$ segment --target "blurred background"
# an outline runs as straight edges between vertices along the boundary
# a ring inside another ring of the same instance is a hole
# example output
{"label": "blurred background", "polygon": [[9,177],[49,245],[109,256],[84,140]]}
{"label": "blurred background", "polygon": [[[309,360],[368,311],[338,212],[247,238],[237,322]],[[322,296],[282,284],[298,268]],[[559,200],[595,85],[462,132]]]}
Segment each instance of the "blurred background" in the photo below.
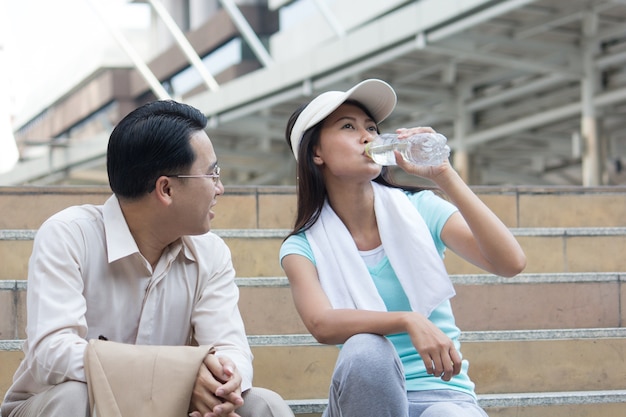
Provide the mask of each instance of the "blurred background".
{"label": "blurred background", "polygon": [[324,90],[345,90],[365,78],[379,78],[391,83],[398,95],[397,109],[381,126],[384,131],[413,126],[431,126],[448,137],[452,164],[470,185],[609,185],[626,183],[626,0],[420,0],[416,1],[338,0],[0,0],[0,185],[106,184],[105,155],[108,136],[117,122],[138,105],[157,99],[173,98],[197,107],[209,117],[208,133],[215,146],[226,185],[295,185],[295,163],[284,139],[285,121],[297,106]]}

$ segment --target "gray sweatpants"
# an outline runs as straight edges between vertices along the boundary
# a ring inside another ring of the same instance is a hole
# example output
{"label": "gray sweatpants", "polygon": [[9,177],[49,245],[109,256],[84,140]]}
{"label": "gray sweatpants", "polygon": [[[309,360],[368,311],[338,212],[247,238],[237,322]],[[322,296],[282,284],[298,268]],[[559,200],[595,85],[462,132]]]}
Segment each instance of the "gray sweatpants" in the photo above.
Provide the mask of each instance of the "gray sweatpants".
{"label": "gray sweatpants", "polygon": [[467,394],[452,390],[406,391],[404,374],[401,362],[391,342],[383,336],[369,334],[357,334],[346,341],[339,354],[333,375],[329,395],[329,404],[322,417],[365,417],[369,416],[388,417],[487,417],[485,411],[480,408],[473,397]]}

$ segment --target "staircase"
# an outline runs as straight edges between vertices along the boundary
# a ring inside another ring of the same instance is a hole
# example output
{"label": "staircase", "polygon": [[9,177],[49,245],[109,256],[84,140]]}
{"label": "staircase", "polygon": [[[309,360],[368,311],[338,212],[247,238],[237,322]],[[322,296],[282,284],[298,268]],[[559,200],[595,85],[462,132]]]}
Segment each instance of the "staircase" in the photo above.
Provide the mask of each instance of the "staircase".
{"label": "staircase", "polygon": [[[626,320],[626,309],[621,307],[626,291],[622,283],[626,269],[626,187],[581,188],[577,187],[540,188],[534,187],[474,187],[475,191],[516,235],[527,254],[528,265],[523,274],[511,279],[485,274],[448,251],[445,262],[458,294],[452,301],[459,327],[463,330],[462,353],[470,362],[470,375],[475,382],[480,402],[491,417],[547,417],[626,416],[626,328],[621,326]],[[230,187],[217,203],[213,229],[230,246],[241,292],[240,306],[255,358],[255,385],[273,389],[286,398],[298,416],[319,416],[325,406],[329,381],[338,351],[336,347],[319,345],[308,333],[296,313],[286,279],[278,262],[278,249],[291,224],[295,211],[295,189],[291,187]],[[27,264],[35,231],[48,216],[70,204],[101,203],[110,195],[107,187],[0,187],[0,383],[0,397],[4,397],[14,371],[22,357],[20,346],[24,337]]]}

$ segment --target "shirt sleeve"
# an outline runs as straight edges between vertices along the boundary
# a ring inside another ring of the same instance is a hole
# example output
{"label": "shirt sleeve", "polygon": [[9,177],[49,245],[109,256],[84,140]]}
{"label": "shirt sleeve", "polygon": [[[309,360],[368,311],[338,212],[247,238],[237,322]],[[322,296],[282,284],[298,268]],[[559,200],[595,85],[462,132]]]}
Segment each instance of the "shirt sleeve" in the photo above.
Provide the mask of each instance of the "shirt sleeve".
{"label": "shirt sleeve", "polygon": [[85,381],[83,358],[86,345],[87,325],[85,316],[86,301],[83,295],[83,282],[81,274],[81,264],[86,245],[82,238],[82,233],[76,224],[48,219],[39,229],[34,240],[32,253],[29,263],[27,302],[28,325],[27,330],[28,350],[25,360],[30,361],[30,371],[39,383],[47,385],[54,385],[68,380]]}
{"label": "shirt sleeve", "polygon": [[281,246],[279,254],[279,259],[282,266],[282,259],[286,256],[292,254],[297,254],[305,257],[311,261],[314,265],[316,264],[312,250],[304,232],[302,232],[297,234],[289,236],[283,243]]}
{"label": "shirt sleeve", "polygon": [[225,243],[219,238],[213,235],[213,240],[205,250],[210,254],[209,259],[201,261],[200,270],[201,274],[199,288],[194,305],[192,315],[192,324],[196,341],[201,345],[210,345],[216,347],[216,355],[228,357],[234,362],[242,378],[242,390],[248,389],[252,386],[253,372],[252,361],[253,357],[248,343],[244,325],[238,306],[239,296],[239,290],[235,282],[235,271],[232,263],[230,251]]}
{"label": "shirt sleeve", "polygon": [[450,216],[459,210],[453,204],[437,195],[432,190],[425,190],[414,193],[407,193],[408,198],[416,208],[426,223],[429,229],[439,253],[442,257],[446,247],[441,238],[441,231]]}

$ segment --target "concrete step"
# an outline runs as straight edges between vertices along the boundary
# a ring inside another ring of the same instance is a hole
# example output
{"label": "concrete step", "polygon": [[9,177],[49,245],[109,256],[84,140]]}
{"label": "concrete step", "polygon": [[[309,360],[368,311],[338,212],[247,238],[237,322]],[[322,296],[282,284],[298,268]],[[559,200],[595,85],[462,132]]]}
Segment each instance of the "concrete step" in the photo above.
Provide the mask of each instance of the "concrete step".
{"label": "concrete step", "polygon": [[[626,261],[621,253],[626,239],[626,187],[477,187],[473,190],[511,229],[523,246],[529,261],[525,273],[512,279],[486,275],[449,252],[445,261],[458,293],[452,301],[459,325],[465,332],[462,339],[464,356],[470,360],[470,374],[476,383],[480,401],[491,417],[574,417],[626,415],[626,358],[625,309],[620,308],[626,292],[621,284]],[[219,198],[213,228],[231,248],[241,291],[240,305],[255,356],[256,384],[274,389],[284,395],[298,414],[304,416],[319,416],[324,407],[331,372],[338,352],[336,347],[318,345],[303,326],[293,307],[287,281],[278,263],[278,248],[292,224],[295,212],[295,187],[227,187],[225,195]],[[46,218],[65,207],[76,204],[104,202],[111,193],[107,187],[28,187],[0,187],[0,319],[0,399],[6,390],[22,356],[20,348],[25,322],[26,269],[35,231]]]}
{"label": "concrete step", "polygon": [[[608,409],[624,410],[626,375],[626,365],[623,353],[626,348],[626,329],[578,329],[572,330],[476,332],[465,332],[462,338],[464,356],[470,360],[470,374],[476,383],[478,393],[484,406],[494,410],[498,416],[512,415],[506,410],[552,405],[593,406],[592,411],[599,404]],[[338,350],[333,346],[320,345],[308,334],[296,335],[269,335],[248,337],[255,356],[255,384],[275,390],[302,407],[300,412],[305,413],[306,405],[317,404],[322,407],[318,399],[327,397],[328,385]],[[21,358],[21,340],[0,341],[0,365],[5,368],[0,376],[0,390],[7,390],[13,371]],[[624,415],[603,413],[590,415]]]}
{"label": "concrete step", "polygon": [[[626,247],[626,227],[613,227],[609,228],[521,228],[511,229],[526,253],[528,261],[525,273],[568,272],[607,272],[626,271],[626,257],[622,256],[622,248]],[[230,248],[232,253],[234,266],[240,276],[279,276],[283,274],[278,261],[279,248],[284,238],[289,232],[285,229],[214,229],[215,233],[223,238]],[[0,229],[0,264],[4,265],[0,272],[0,279],[24,279],[27,275],[27,266],[32,248],[32,240],[37,230],[31,229]],[[465,261],[449,250],[444,261],[450,274],[479,274],[485,272]]]}
{"label": "concrete step", "polygon": [[[488,274],[466,275],[451,275],[457,295],[451,300],[459,327],[465,331],[504,330],[563,329],[621,327],[626,320],[626,311],[621,307],[626,296],[626,287],[622,286],[624,275],[616,273],[548,273],[544,274],[522,274],[513,278],[504,278]],[[240,306],[248,334],[283,334],[307,332],[294,308],[288,281],[285,277],[248,277],[236,279],[240,290]]]}
{"label": "concrete step", "polygon": [[[540,227],[626,227],[626,186],[588,187],[555,187],[525,186],[515,187],[481,186],[472,189],[509,227],[517,228]],[[226,229],[237,228],[289,228],[293,225],[296,203],[295,186],[226,186],[225,194],[219,197],[213,227]],[[15,187],[0,187],[0,229],[36,229],[50,215],[70,205],[87,203],[100,204],[110,196],[109,187],[87,186],[19,186]]]}
{"label": "concrete step", "polygon": [[[109,187],[89,186],[47,186],[43,187],[31,186],[21,187],[0,187],[0,217],[0,229],[37,229],[45,219],[64,208],[74,205],[87,204],[103,204],[111,194]],[[295,188],[282,186],[266,187],[255,187],[237,186],[227,188],[226,194],[220,197],[216,209],[220,213],[213,221],[213,226],[217,228],[290,228],[295,211]]]}
{"label": "concrete step", "polygon": [[[459,327],[465,331],[555,329],[598,328],[621,327],[626,320],[626,311],[621,307],[626,296],[626,287],[622,286],[623,274],[611,273],[563,273],[559,274],[523,274],[513,278],[504,278],[491,275],[455,275],[451,277],[457,293],[452,302]],[[240,289],[240,307],[248,335],[276,334],[298,334],[307,332],[294,307],[288,281],[285,277],[239,277],[236,281]],[[0,280],[0,339],[19,339],[25,337],[26,294],[27,280]]]}
{"label": "concrete step", "polygon": [[[565,329],[518,331],[464,332],[461,339],[464,356],[470,361],[470,374],[476,384],[477,394],[500,394],[520,392],[546,392],[561,391],[614,390],[623,389],[626,385],[626,358],[622,355],[626,350],[626,328],[609,329]],[[309,334],[303,335],[251,336],[250,340],[255,356],[255,383],[277,390],[288,399],[325,398],[338,350],[335,346],[319,345]]]}
{"label": "concrete step", "polygon": [[[486,394],[477,396],[479,403],[488,413],[490,417],[518,417],[522,416],[543,417],[577,417],[600,416],[623,416],[626,411],[626,390],[597,391],[556,392],[534,393]],[[327,399],[308,399],[304,400],[287,400],[295,414],[300,415],[314,416],[319,417],[327,405]]]}

